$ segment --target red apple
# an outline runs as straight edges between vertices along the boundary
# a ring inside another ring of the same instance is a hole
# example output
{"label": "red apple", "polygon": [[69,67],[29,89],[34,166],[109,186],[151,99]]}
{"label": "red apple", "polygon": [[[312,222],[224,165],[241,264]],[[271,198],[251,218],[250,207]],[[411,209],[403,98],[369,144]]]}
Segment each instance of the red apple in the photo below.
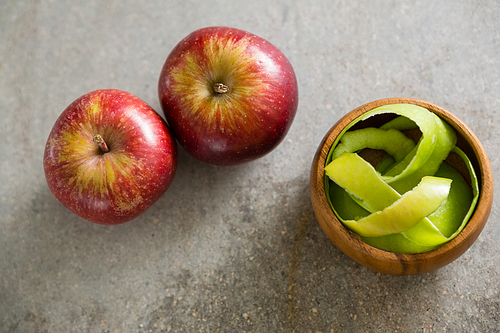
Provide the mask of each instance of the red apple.
{"label": "red apple", "polygon": [[45,149],[43,162],[46,180],[52,193],[64,206],[77,215],[89,221],[101,224],[117,224],[126,222],[138,216],[153,204],[167,189],[173,180],[177,165],[177,150],[175,140],[165,122],[150,106],[134,95],[119,90],[105,89],[91,92],[82,96],[69,105],[58,118],[48,138]]}
{"label": "red apple", "polygon": [[208,163],[222,165],[234,165],[250,161],[263,156],[272,150],[283,140],[289,129],[296,113],[298,102],[297,80],[292,66],[283,53],[264,39],[244,31],[228,27],[209,27],[195,31],[183,39],[171,52],[167,58],[160,75],[158,89],[160,102],[166,118],[175,136],[184,149],[197,159]]}

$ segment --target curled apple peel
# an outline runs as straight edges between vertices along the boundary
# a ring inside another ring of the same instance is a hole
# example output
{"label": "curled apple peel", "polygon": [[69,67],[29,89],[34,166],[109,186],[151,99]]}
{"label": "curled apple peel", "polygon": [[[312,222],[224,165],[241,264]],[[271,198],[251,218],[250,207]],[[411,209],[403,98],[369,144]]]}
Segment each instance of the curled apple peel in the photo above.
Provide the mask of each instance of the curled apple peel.
{"label": "curled apple peel", "polygon": [[[409,191],[402,196],[393,189],[381,179],[371,165],[355,153],[344,153],[339,157],[332,161],[325,170],[327,175],[338,184],[345,186],[346,190],[353,195],[362,193],[361,198],[373,213],[358,220],[343,220],[344,225],[361,236],[376,237],[402,232],[412,227],[438,209],[449,194],[451,179],[428,176],[423,177],[420,183],[413,190]],[[344,168],[349,170],[341,174],[335,171]],[[367,182],[371,186],[366,186]]]}
{"label": "curled apple peel", "polygon": [[[436,115],[424,108],[410,104],[395,104],[377,108],[356,119],[341,133],[330,151],[325,168],[325,187],[330,205],[335,213],[346,227],[359,235],[363,241],[378,248],[397,253],[418,253],[431,250],[447,242],[457,235],[465,226],[473,211],[478,198],[478,182],[472,165],[466,155],[456,145],[456,134],[452,127]],[[358,123],[371,117],[393,112],[397,117],[376,128],[370,127],[358,129],[351,129]],[[471,182],[470,187],[457,170],[443,162],[451,152],[462,159],[468,170]],[[385,151],[386,155],[372,165],[361,157],[366,148]],[[420,137],[411,139],[406,135],[407,131],[417,131]]]}

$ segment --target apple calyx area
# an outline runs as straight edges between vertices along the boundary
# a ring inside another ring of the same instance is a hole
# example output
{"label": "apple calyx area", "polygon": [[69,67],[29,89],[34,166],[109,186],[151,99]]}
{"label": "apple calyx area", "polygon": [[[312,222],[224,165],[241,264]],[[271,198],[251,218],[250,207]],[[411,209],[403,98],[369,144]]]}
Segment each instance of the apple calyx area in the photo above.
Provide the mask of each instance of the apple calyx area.
{"label": "apple calyx area", "polygon": [[218,95],[221,95],[226,93],[229,91],[229,87],[223,83],[218,82],[216,83],[215,83],[213,87],[213,91]]}
{"label": "apple calyx area", "polygon": [[110,150],[106,143],[100,134],[96,134],[93,138],[94,143],[95,143],[99,146],[100,152],[104,154],[105,153],[109,152]]}

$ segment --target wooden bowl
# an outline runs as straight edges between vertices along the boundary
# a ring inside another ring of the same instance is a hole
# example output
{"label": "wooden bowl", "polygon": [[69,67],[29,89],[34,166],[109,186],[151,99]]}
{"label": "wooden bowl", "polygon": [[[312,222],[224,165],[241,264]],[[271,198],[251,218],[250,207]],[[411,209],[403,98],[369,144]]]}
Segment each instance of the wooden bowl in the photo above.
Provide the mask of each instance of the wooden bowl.
{"label": "wooden bowl", "polygon": [[[396,275],[411,275],[420,274],[435,270],[450,263],[459,257],[475,242],[485,225],[491,210],[493,199],[493,179],[491,167],[487,156],[477,137],[462,121],[448,111],[434,104],[420,100],[405,98],[389,98],[371,102],[357,108],[346,115],[335,124],[326,135],[319,146],[313,160],[310,177],[310,194],[313,207],[317,220],[325,233],[334,244],[344,253],[358,263],[371,269],[382,273]],[[368,111],[384,105],[401,103],[414,104],[425,108],[436,114],[449,123],[457,131],[457,146],[463,150],[469,157],[477,174],[479,185],[479,197],[475,210],[466,226],[454,239],[431,251],[415,254],[398,254],[378,249],[363,242],[357,235],[346,228],[337,217],[330,206],[325,192],[324,179],[324,169],[327,157],[331,147],[337,137],[352,121]]]}

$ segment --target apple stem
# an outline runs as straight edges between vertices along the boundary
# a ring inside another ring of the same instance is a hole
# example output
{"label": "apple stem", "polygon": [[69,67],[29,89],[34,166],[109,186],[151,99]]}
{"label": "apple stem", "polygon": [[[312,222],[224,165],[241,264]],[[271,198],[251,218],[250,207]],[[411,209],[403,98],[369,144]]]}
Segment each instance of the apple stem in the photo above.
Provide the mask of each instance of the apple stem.
{"label": "apple stem", "polygon": [[228,86],[224,84],[219,82],[220,83],[215,83],[213,89],[215,93],[219,94],[223,94],[229,91],[229,87]]}
{"label": "apple stem", "polygon": [[106,153],[109,152],[109,149],[107,145],[104,140],[100,134],[96,134],[93,138],[94,143],[95,143],[99,146],[100,150],[102,153]]}

